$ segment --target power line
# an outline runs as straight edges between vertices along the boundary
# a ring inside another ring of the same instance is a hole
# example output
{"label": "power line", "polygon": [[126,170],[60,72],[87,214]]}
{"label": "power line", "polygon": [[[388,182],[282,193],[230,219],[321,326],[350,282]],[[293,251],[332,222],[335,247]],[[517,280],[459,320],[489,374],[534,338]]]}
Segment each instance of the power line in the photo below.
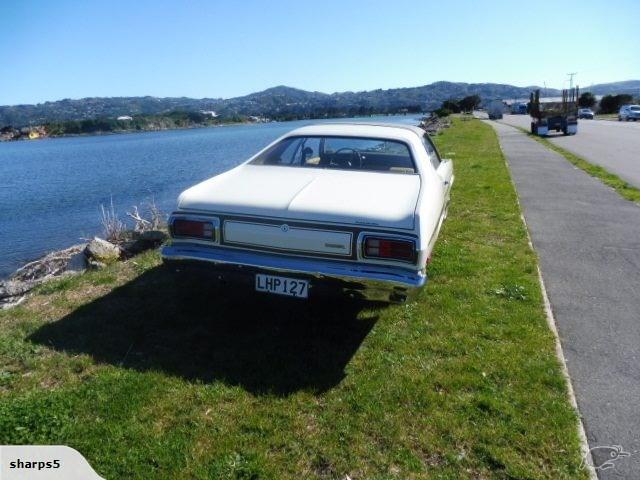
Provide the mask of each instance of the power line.
{"label": "power line", "polygon": [[574,88],[573,87],[573,78],[576,74],[577,76],[577,72],[572,72],[574,73],[567,73],[568,77],[569,75],[570,89]]}

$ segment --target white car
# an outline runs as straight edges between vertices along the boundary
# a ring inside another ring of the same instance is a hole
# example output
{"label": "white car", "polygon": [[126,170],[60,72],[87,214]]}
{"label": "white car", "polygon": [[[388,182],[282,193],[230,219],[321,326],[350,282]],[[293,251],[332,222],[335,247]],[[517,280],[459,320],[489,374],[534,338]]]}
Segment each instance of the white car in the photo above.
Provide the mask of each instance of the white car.
{"label": "white car", "polygon": [[426,284],[426,268],[447,211],[454,176],[451,161],[442,159],[424,131],[417,127],[388,124],[335,123],[314,125],[297,129],[278,139],[241,165],[192,187],[179,196],[177,209],[169,218],[171,243],[162,249],[163,263],[177,270],[189,272],[194,267],[212,273],[212,278],[239,288],[248,288],[261,292],[305,298],[337,293],[361,299],[395,302],[404,302]]}

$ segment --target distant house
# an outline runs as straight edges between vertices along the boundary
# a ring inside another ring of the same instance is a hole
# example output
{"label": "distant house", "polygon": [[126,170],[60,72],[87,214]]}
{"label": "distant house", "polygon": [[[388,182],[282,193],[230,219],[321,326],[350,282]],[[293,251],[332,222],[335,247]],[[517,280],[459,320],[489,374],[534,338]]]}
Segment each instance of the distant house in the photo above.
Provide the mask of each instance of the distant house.
{"label": "distant house", "polygon": [[133,119],[132,117],[127,115],[125,115],[117,117],[117,120],[122,121],[129,121]]}
{"label": "distant house", "polygon": [[214,111],[206,111],[202,110],[200,113],[204,114],[202,115],[211,116],[209,117],[214,118],[218,117],[218,114]]}

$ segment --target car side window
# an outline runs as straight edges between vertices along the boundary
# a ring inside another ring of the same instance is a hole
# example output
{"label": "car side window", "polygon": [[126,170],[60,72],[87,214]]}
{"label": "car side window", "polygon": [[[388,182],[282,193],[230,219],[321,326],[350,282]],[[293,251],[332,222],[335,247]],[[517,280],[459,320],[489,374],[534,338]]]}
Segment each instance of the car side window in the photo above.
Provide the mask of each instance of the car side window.
{"label": "car side window", "polygon": [[429,139],[427,137],[428,133],[422,136],[422,142],[426,150],[429,155],[430,160],[435,169],[437,169],[441,161],[439,156],[436,150]]}
{"label": "car side window", "polygon": [[310,137],[304,139],[298,152],[296,161],[293,163],[303,166],[317,166],[320,162],[320,137]]}
{"label": "car side window", "polygon": [[299,155],[301,143],[301,139],[286,139],[280,147],[280,151],[271,157],[266,164],[292,165],[299,161]]}

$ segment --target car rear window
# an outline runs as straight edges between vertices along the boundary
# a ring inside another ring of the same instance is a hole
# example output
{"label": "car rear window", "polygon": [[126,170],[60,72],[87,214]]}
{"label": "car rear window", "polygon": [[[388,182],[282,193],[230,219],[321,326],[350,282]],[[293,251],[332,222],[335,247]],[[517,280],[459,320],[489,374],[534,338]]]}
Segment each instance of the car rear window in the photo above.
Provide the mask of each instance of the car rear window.
{"label": "car rear window", "polygon": [[271,165],[295,167],[372,171],[403,174],[412,174],[416,172],[415,165],[408,145],[400,141],[386,139],[336,136],[295,136],[285,138],[262,153],[249,163],[256,165]]}

